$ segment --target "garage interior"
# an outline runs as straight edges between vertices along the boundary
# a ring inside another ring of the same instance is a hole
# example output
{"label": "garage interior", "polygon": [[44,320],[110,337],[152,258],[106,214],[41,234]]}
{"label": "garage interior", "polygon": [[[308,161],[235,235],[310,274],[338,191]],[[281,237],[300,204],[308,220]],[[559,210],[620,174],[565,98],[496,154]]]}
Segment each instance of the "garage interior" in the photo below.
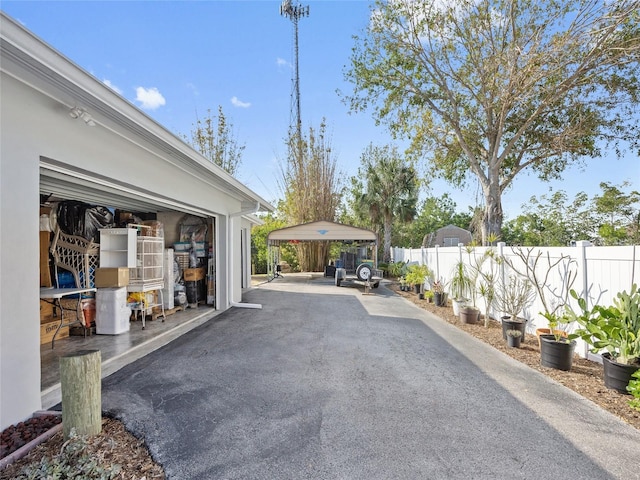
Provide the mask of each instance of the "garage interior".
{"label": "garage interior", "polygon": [[[189,205],[179,205],[170,199],[90,176],[84,172],[63,172],[52,160],[42,158],[40,173],[40,288],[45,289],[82,287],[96,290],[75,298],[61,298],[68,306],[61,311],[49,301],[40,299],[41,392],[43,409],[57,404],[59,397],[59,357],[85,348],[101,350],[103,377],[167,343],[217,314],[218,291],[216,281],[216,219]],[[121,252],[121,237],[130,239],[125,249],[134,246],[135,252]],[[147,245],[154,246],[156,254],[149,256]],[[133,256],[135,263],[127,265]]]}

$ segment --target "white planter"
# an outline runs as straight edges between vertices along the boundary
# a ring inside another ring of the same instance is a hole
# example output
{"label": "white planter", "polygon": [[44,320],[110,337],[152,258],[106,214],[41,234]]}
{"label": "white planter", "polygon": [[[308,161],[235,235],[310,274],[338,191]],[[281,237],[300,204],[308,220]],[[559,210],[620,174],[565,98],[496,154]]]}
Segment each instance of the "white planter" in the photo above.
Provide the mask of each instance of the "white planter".
{"label": "white planter", "polygon": [[468,301],[467,299],[452,299],[452,302],[454,315],[458,316],[460,312],[460,308],[466,305]]}

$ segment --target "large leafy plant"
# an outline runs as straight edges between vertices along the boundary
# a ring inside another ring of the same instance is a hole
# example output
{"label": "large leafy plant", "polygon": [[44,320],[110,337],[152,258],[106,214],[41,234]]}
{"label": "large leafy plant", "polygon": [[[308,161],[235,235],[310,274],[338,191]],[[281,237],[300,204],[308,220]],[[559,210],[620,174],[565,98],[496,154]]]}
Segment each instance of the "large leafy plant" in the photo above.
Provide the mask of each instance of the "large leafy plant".
{"label": "large leafy plant", "polygon": [[405,279],[409,284],[416,285],[420,285],[424,284],[426,278],[433,275],[432,271],[425,265],[413,264],[408,267]]}
{"label": "large leafy plant", "polygon": [[473,293],[474,285],[471,277],[469,273],[468,268],[464,262],[460,261],[454,267],[451,274],[452,277],[449,283],[450,292],[455,300],[468,300]]}
{"label": "large leafy plant", "polygon": [[588,309],[585,300],[579,297],[575,291],[571,290],[571,295],[577,300],[580,312],[576,313],[569,309],[569,313],[580,326],[569,338],[580,338],[592,347],[591,352],[598,353],[605,349],[616,362],[624,364],[640,363],[640,291],[635,283],[628,294],[625,290],[618,293],[613,301],[613,305],[606,307],[595,305],[592,309]]}

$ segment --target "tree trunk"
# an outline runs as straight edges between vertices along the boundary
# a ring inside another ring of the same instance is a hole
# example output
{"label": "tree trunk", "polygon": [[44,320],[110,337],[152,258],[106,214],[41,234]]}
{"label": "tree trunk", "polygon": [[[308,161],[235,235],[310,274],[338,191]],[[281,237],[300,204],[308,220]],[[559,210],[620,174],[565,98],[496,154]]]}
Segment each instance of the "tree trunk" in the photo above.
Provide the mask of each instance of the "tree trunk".
{"label": "tree trunk", "polygon": [[73,428],[79,436],[90,436],[99,434],[102,429],[101,396],[101,355],[99,350],[84,350],[60,357],[60,370],[62,401],[62,415],[64,440],[69,439]]}
{"label": "tree trunk", "polygon": [[384,242],[383,261],[386,263],[390,263],[391,259],[391,255],[390,251],[391,247],[391,237],[392,221],[391,217],[385,217],[384,222]]}
{"label": "tree trunk", "polygon": [[501,194],[500,187],[497,181],[491,181],[488,186],[483,188],[485,199],[485,208],[482,223],[482,239],[483,245],[488,245],[488,239],[491,234],[493,234],[500,237],[503,220],[503,212],[501,202]]}

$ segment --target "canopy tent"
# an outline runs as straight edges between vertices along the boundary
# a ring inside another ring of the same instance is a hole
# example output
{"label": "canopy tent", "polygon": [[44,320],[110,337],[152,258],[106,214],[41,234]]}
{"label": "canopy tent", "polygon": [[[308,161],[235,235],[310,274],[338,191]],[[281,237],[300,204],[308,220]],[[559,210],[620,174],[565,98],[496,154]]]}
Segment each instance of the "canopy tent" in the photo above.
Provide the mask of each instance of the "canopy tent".
{"label": "canopy tent", "polygon": [[337,242],[354,245],[366,245],[372,252],[374,256],[374,265],[377,265],[377,236],[375,232],[369,230],[329,221],[319,221],[288,227],[270,232],[267,237],[268,254],[269,258],[268,263],[268,275],[272,277],[275,273],[275,265],[277,262],[277,251],[280,245],[291,243],[320,241]]}
{"label": "canopy tent", "polygon": [[303,224],[272,231],[268,234],[267,241],[268,246],[276,246],[286,243],[304,241],[324,241],[347,242],[371,242],[376,243],[377,239],[375,232],[369,230],[338,223],[326,221],[319,221]]}

